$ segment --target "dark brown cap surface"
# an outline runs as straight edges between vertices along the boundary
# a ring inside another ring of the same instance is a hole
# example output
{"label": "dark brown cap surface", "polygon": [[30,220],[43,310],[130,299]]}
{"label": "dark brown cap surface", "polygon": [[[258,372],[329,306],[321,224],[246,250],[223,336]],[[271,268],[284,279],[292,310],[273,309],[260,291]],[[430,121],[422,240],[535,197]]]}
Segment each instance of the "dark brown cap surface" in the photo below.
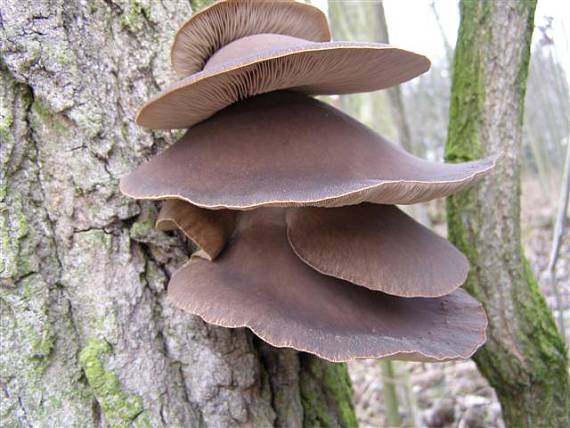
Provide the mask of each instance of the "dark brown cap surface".
{"label": "dark brown cap surface", "polygon": [[213,324],[229,327],[247,327],[268,343],[278,347],[290,347],[315,354],[330,361],[345,361],[357,358],[391,357],[397,359],[428,361],[439,361],[470,357],[485,340],[486,318],[481,306],[462,289],[440,298],[399,298],[320,274],[299,260],[287,242],[284,214],[280,209],[261,209],[243,214],[231,242],[214,263],[197,258],[192,260],[174,274],[168,288],[169,299],[177,306]]}
{"label": "dark brown cap surface", "polygon": [[217,209],[226,208],[242,210],[265,206],[313,206],[334,207],[356,204],[366,201],[387,204],[410,204],[447,196],[477,182],[494,167],[494,158],[458,164],[446,164],[429,162],[408,154],[339,110],[307,96],[290,92],[276,92],[246,100],[234,105],[188,131],[179,141],[167,150],[139,167],[121,180],[121,191],[137,199],[179,198],[201,207]]}

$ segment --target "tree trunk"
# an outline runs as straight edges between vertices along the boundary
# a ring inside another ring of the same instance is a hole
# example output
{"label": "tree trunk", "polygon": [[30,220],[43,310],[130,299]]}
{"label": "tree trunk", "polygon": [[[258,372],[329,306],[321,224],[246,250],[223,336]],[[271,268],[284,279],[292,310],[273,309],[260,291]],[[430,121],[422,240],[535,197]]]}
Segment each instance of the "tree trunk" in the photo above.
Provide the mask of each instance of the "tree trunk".
{"label": "tree trunk", "polygon": [[356,426],[345,365],[335,365],[289,350],[277,350],[259,342],[247,330],[215,328],[165,303],[165,289],[170,273],[188,257],[188,249],[180,236],[153,231],[154,204],[134,202],[118,193],[118,177],[174,141],[176,133],[144,131],[133,124],[136,109],[171,78],[168,54],[174,31],[190,13],[189,1],[111,0],[88,1],[74,0],[0,0],[0,141],[0,231],[1,235],[0,292],[2,350],[0,354],[0,418],[4,427],[73,427],[127,426],[244,427]]}
{"label": "tree trunk", "polygon": [[497,391],[507,427],[570,427],[570,387],[568,377],[566,351],[550,312],[522,252],[520,236],[520,167],[525,86],[527,77],[535,1],[507,2],[477,1],[464,0],[461,4],[461,22],[455,57],[446,158],[450,161],[465,161],[491,154],[502,153],[497,172],[477,187],[448,199],[449,237],[469,257],[472,267],[467,284],[468,290],[484,304],[489,318],[488,343],[475,357],[479,368]]}
{"label": "tree trunk", "polygon": [[[355,1],[344,1],[328,0],[328,15],[334,40],[359,41],[382,41],[382,31],[378,29],[380,16],[379,17],[378,3]],[[393,117],[394,112],[390,109],[388,91],[377,91],[365,93],[342,95],[339,103],[342,110],[348,113],[369,127],[392,140],[398,141],[400,137],[405,138],[399,135],[400,130],[394,126],[395,121]]]}

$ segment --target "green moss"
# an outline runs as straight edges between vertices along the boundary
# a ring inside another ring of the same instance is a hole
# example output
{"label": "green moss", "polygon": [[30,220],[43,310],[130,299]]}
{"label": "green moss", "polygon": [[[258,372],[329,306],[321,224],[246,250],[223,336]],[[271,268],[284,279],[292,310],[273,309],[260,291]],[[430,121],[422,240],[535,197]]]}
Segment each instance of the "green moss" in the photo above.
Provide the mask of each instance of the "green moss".
{"label": "green moss", "polygon": [[16,275],[15,267],[15,256],[11,247],[11,239],[10,237],[7,219],[7,213],[0,213],[0,241],[2,245],[2,250],[0,253],[0,277],[4,279],[12,278]]}
{"label": "green moss", "polygon": [[54,397],[53,396],[50,400],[50,404],[53,409],[61,409],[62,407],[62,403],[61,399]]}
{"label": "green moss", "polygon": [[38,338],[32,342],[32,350],[33,354],[32,358],[37,359],[41,359],[49,357],[54,347],[54,343],[55,339],[53,335],[49,330],[47,330]]}
{"label": "green moss", "polygon": [[13,123],[13,115],[11,111],[0,111],[0,137],[5,138],[7,138],[10,134],[11,127]]}
{"label": "green moss", "polygon": [[98,339],[91,339],[86,346],[80,353],[79,360],[88,382],[92,389],[106,419],[112,427],[124,427],[131,426],[134,420],[138,418],[144,411],[142,398],[135,395],[129,395],[122,391],[119,379],[115,374],[105,368],[103,360],[105,354],[110,354],[112,350],[111,346],[108,342]]}
{"label": "green moss", "polygon": [[[496,391],[501,402],[507,426],[534,427],[567,426],[570,403],[566,350],[543,296],[520,248],[507,254],[498,254],[510,268],[508,274],[513,286],[508,305],[513,308],[512,319],[501,321],[500,330],[507,321],[511,329],[508,333],[492,331],[498,326],[492,318],[488,344],[478,352],[475,358],[478,367]],[[465,0],[461,2],[461,22],[454,65],[446,159],[452,163],[480,158],[483,150],[481,136],[486,93],[483,54],[493,34],[492,16],[497,6],[497,2],[476,2]],[[479,247],[481,242],[480,229],[484,219],[477,189],[472,189],[447,198],[448,237],[468,258],[472,266],[465,288],[491,310],[496,289],[481,275]],[[517,77],[519,126],[522,122],[525,87],[528,67],[535,1],[515,3],[527,21],[528,28]],[[501,314],[494,314],[493,318],[499,318]],[[520,240],[518,235],[511,239]]]}
{"label": "green moss", "polygon": [[32,110],[37,116],[43,124],[54,130],[58,134],[62,137],[68,133],[68,128],[59,115],[54,114],[44,102],[37,98],[36,98],[32,104]]}
{"label": "green moss", "polygon": [[[450,101],[450,123],[448,131],[448,138],[445,150],[445,157],[448,162],[460,162],[472,160],[479,158],[481,154],[480,136],[479,132],[485,100],[484,67],[481,51],[477,49],[469,49],[469,44],[484,44],[488,36],[488,32],[480,31],[478,23],[473,20],[462,20],[455,55],[453,67],[453,88]],[[491,2],[473,2],[465,1],[461,3],[462,15],[478,14],[482,19],[490,14]]]}
{"label": "green moss", "polygon": [[[530,50],[532,39],[532,31],[528,31],[526,34],[526,38],[525,42],[527,49],[523,51],[523,56],[517,79],[517,83],[519,87],[520,106],[518,120],[518,124],[522,127],[524,119],[524,103],[528,78],[530,59],[531,54]],[[534,18],[537,2],[537,0],[528,0],[525,2],[519,2],[514,5],[524,13],[525,8],[529,11],[527,18],[527,28],[534,28]]]}
{"label": "green moss", "polygon": [[154,222],[152,216],[143,216],[138,222],[133,223],[129,231],[129,234],[132,239],[139,241],[147,239],[154,231]]}
{"label": "green moss", "polygon": [[67,66],[73,63],[74,62],[74,58],[70,56],[69,52],[72,50],[65,50],[61,49],[63,50],[58,50],[55,55],[55,58],[58,63],[63,66]]}
{"label": "green moss", "polygon": [[127,11],[122,16],[120,20],[121,26],[131,32],[135,32],[142,29],[142,25],[145,19],[150,17],[150,8],[148,5],[144,5],[138,0],[130,0]]}
{"label": "green moss", "polygon": [[0,178],[0,213],[5,210],[7,209],[7,208],[3,202],[6,198],[8,193],[8,181],[5,177],[5,173],[4,172]]}
{"label": "green moss", "polygon": [[32,270],[28,257],[22,253],[22,241],[28,236],[30,229],[28,220],[22,210],[22,205],[19,194],[16,198],[9,201],[9,206],[2,206],[0,213],[0,240],[2,247],[0,254],[0,277],[14,280],[28,273]]}
{"label": "green moss", "polygon": [[45,371],[50,363],[50,357],[53,351],[55,342],[55,337],[51,329],[45,329],[40,336],[32,340],[31,344],[32,354],[30,358],[36,369],[42,372]]}
{"label": "green moss", "polygon": [[313,356],[300,354],[301,370],[300,381],[301,397],[304,410],[304,427],[321,427],[325,428],[334,427],[352,428],[358,425],[352,401],[352,388],[346,364],[334,363],[327,362]]}
{"label": "green moss", "polygon": [[49,293],[45,284],[38,275],[31,275],[22,280],[20,287],[11,291],[11,298],[14,306],[20,308],[19,315],[15,318],[16,324],[16,328],[19,334],[18,340],[25,362],[26,360],[31,364],[30,368],[41,372],[45,371],[50,363],[52,354],[55,346],[56,336],[49,318],[49,306],[47,300]]}
{"label": "green moss", "polygon": [[107,233],[103,230],[97,229],[93,229],[81,233],[84,245],[94,248],[100,246],[107,251],[111,251],[113,243],[113,238],[111,234]]}
{"label": "green moss", "polygon": [[21,239],[27,236],[29,229],[28,222],[26,216],[24,215],[22,211],[18,211],[16,216],[17,234],[18,239]]}
{"label": "green moss", "polygon": [[135,428],[153,428],[153,424],[151,423],[150,414],[148,411],[143,411],[141,414],[136,417],[132,424]]}

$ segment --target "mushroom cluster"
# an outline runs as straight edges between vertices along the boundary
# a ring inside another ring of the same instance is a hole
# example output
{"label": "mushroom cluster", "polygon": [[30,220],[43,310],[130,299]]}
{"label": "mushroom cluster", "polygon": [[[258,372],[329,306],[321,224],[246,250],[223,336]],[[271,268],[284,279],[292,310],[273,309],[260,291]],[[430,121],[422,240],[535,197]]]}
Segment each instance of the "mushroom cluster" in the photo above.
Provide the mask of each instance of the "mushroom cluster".
{"label": "mushroom cluster", "polygon": [[332,42],[326,18],[316,7],[289,1],[226,0],[197,13],[178,31],[172,49],[172,64],[181,78],[144,105],[137,116],[137,124],[154,129],[189,128],[180,141],[121,179],[121,191],[132,198],[163,201],[156,225],[161,230],[180,229],[197,247],[190,260],[173,275],[168,286],[168,297],[175,305],[213,324],[228,327],[247,327],[269,344],[309,352],[331,361],[345,361],[357,358],[386,358],[428,361],[441,361],[469,357],[485,342],[486,317],[480,304],[460,288],[469,270],[467,259],[455,247],[406,215],[395,205],[416,203],[447,196],[479,181],[494,167],[495,158],[457,164],[441,164],[422,160],[400,149],[346,114],[310,95],[341,94],[377,90],[404,82],[428,70],[430,62],[420,55],[383,44]]}

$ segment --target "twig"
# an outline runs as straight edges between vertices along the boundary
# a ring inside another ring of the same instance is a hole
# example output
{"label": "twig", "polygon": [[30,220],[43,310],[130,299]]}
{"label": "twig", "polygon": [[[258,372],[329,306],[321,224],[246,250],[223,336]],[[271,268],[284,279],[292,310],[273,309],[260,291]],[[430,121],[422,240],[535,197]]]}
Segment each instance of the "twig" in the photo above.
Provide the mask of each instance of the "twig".
{"label": "twig", "polygon": [[390,427],[398,428],[403,426],[403,422],[399,412],[398,395],[397,395],[395,374],[392,361],[388,360],[381,360],[380,364],[383,382],[383,393],[385,404],[387,421]]}
{"label": "twig", "polygon": [[559,257],[565,225],[568,208],[570,192],[570,141],[569,139],[566,150],[566,159],[564,167],[564,174],[562,183],[557,217],[555,226],[551,251],[547,270],[556,301],[558,313],[557,319],[562,337],[566,340],[566,335],[564,317],[564,309],[559,285],[556,276],[556,267]]}
{"label": "twig", "polygon": [[447,37],[438,12],[434,0],[432,0],[430,6],[434,15],[437,24],[440,31],[441,37],[444,45],[448,67],[449,70],[452,67],[453,59],[453,50],[449,41]]}

